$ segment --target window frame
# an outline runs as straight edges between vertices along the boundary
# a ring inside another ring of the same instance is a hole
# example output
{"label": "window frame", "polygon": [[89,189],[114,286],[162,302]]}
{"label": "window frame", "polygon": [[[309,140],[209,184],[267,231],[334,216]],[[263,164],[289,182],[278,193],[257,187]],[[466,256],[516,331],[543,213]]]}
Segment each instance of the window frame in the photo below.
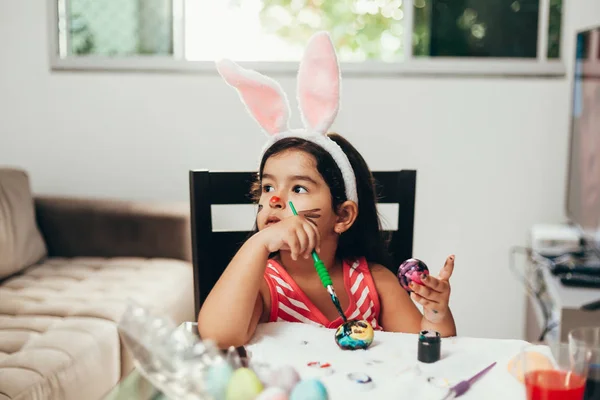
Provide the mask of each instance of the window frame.
{"label": "window frame", "polygon": [[[547,56],[550,7],[550,0],[539,0],[537,58],[515,58],[413,57],[412,35],[407,35],[403,38],[406,57],[403,61],[391,63],[380,61],[367,61],[359,63],[340,62],[340,68],[345,76],[485,76],[512,77],[563,77],[567,74],[564,59],[564,47],[561,42],[561,50],[558,58],[549,60]],[[60,13],[65,11],[69,0],[48,0],[50,69],[54,71],[73,71],[142,72],[199,73],[216,73],[214,62],[183,60],[185,44],[184,25],[185,0],[173,0],[174,15],[180,16],[182,23],[174,24],[174,54],[170,56],[156,55],[139,55],[128,57],[84,56],[67,56],[59,51],[68,47],[68,35],[61,36],[59,28]],[[240,62],[244,67],[254,69],[265,73],[290,75],[297,73],[297,62],[281,62],[259,61],[257,62]],[[404,31],[413,32],[413,0],[404,0]],[[564,4],[561,16],[561,41],[564,42]]]}

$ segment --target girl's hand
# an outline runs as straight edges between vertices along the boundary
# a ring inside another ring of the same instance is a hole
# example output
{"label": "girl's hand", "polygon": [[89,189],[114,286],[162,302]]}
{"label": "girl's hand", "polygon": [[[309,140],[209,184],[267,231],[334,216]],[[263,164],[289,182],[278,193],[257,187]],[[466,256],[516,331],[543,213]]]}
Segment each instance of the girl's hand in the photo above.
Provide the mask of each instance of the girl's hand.
{"label": "girl's hand", "polygon": [[320,251],[320,238],[318,230],[315,223],[311,220],[301,215],[286,218],[264,229],[256,235],[261,237],[261,242],[269,253],[275,252],[281,250],[287,250],[291,252],[291,256],[293,260],[297,260],[299,256],[306,258],[310,258],[312,250]]}
{"label": "girl's hand", "polygon": [[415,301],[423,306],[424,313],[424,317],[432,323],[438,323],[443,320],[449,310],[450,285],[449,279],[453,273],[455,256],[451,255],[447,259],[445,264],[437,278],[422,274],[421,279],[424,285],[421,285],[411,282],[410,287],[412,289],[411,298]]}

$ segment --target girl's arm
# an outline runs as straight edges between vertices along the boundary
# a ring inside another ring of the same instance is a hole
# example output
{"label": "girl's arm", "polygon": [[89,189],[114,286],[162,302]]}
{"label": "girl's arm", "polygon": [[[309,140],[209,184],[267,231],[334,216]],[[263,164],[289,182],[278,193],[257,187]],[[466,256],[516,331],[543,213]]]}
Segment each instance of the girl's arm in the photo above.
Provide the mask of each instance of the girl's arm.
{"label": "girl's arm", "polygon": [[380,301],[380,313],[379,322],[385,331],[411,333],[419,333],[423,316],[413,302],[405,290],[400,286],[395,275],[385,267],[377,264],[370,266],[372,275]]}
{"label": "girl's arm", "polygon": [[[371,265],[371,272],[379,295],[381,306],[380,321],[385,331],[390,331],[410,333],[417,333],[421,330],[434,330],[439,332],[443,337],[456,336],[456,329],[453,317],[448,305],[450,289],[448,279],[451,275],[454,263],[454,257],[449,257],[441,273],[439,278],[429,277],[423,281],[427,286],[414,285],[413,292],[409,297],[406,291],[400,286],[395,275],[388,269],[380,265]],[[423,305],[425,316],[420,313],[413,300]]]}
{"label": "girl's arm", "polygon": [[204,339],[212,339],[221,347],[242,346],[252,338],[258,323],[267,308],[268,288],[263,278],[269,254],[280,250],[289,251],[294,260],[302,256],[308,257],[313,249],[319,250],[320,238],[315,223],[302,216],[291,216],[255,234],[240,248],[215,285],[202,305],[198,318],[198,328],[200,336]]}
{"label": "girl's arm", "polygon": [[215,285],[202,305],[198,318],[198,328],[200,336],[204,339],[210,339],[215,341],[219,347],[242,346],[250,340],[263,313],[264,301],[260,292],[261,286],[265,284],[263,277],[269,254],[264,245],[259,243],[260,238],[255,235],[248,239],[236,254]]}

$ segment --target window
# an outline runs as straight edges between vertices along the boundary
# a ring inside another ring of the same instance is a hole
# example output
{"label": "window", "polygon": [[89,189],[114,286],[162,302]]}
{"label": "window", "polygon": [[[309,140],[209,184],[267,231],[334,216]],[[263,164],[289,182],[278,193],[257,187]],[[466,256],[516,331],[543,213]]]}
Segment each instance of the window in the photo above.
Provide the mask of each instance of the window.
{"label": "window", "polygon": [[[538,49],[538,22],[540,11],[540,0],[492,0],[480,1],[438,0],[431,2],[430,7],[417,8],[419,17],[414,26],[418,27],[419,23],[424,25],[421,36],[417,36],[417,50],[416,54],[436,56],[536,58]],[[560,25],[561,1],[556,1],[552,3],[548,32],[548,57],[557,59],[560,46]],[[415,1],[415,4],[425,4],[425,0]]]}
{"label": "window", "polygon": [[57,3],[58,19],[59,53],[61,57],[86,56],[91,55],[109,57],[127,57],[139,55],[174,55],[175,37],[174,2],[169,0],[59,0]]}
{"label": "window", "polygon": [[331,33],[343,68],[360,72],[430,72],[469,73],[564,74],[560,56],[562,0],[218,0],[57,0],[53,16],[56,37],[54,67],[142,68],[213,68],[212,62],[223,56],[241,62],[258,63],[265,67],[295,71],[307,40],[315,31],[326,30]]}

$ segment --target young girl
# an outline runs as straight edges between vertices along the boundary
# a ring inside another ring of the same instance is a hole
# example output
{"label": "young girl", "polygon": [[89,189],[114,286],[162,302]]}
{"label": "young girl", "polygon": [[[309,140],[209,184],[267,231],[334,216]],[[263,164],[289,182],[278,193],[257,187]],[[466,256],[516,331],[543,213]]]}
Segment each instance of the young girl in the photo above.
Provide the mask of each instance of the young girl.
{"label": "young girl", "polygon": [[[300,322],[335,328],[343,322],[315,270],[311,256],[314,248],[327,267],[343,309],[348,319],[365,319],[377,330],[416,333],[423,329],[437,330],[443,336],[455,335],[455,325],[448,305],[450,292],[449,280],[454,267],[454,256],[449,256],[438,278],[430,276],[423,279],[424,285],[413,285],[410,298],[398,282],[395,274],[386,268],[387,257],[376,206],[376,198],[372,175],[364,159],[350,143],[337,134],[326,134],[337,114],[339,102],[339,69],[334,49],[328,34],[319,32],[311,38],[301,63],[298,75],[298,99],[305,127],[302,131],[288,129],[289,107],[286,96],[276,82],[254,71],[244,69],[227,60],[217,63],[218,70],[228,84],[236,88],[249,111],[269,136],[261,157],[257,186],[253,191],[258,203],[257,232],[248,239],[234,257],[204,302],[198,317],[199,332],[203,338],[215,340],[222,347],[244,345],[252,338],[258,323],[278,321]],[[289,205],[291,200],[300,215],[294,216]],[[423,306],[423,316],[412,300]]]}

